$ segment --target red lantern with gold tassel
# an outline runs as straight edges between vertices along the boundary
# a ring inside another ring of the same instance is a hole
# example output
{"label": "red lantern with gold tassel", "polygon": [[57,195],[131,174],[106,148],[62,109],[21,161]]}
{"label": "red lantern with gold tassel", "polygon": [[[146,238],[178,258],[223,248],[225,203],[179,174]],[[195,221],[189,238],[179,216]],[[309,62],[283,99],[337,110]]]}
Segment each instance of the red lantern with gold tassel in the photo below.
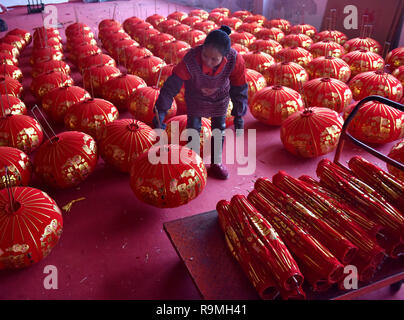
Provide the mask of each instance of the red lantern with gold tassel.
{"label": "red lantern with gold tassel", "polygon": [[43,96],[53,89],[56,88],[66,86],[70,86],[74,84],[73,79],[68,75],[62,72],[51,71],[46,73],[39,76],[32,81],[30,88],[32,93],[36,99],[41,100]]}
{"label": "red lantern with gold tassel", "polygon": [[162,17],[164,21],[166,19],[162,16],[155,14],[155,15],[147,17],[145,21],[144,20],[140,18],[135,16],[125,19],[123,23],[122,22],[122,26],[126,33],[129,33],[132,27],[138,24],[146,21],[147,22],[153,25],[153,27],[155,27],[153,23],[155,17],[156,18]]}
{"label": "red lantern with gold tassel", "polygon": [[174,36],[170,34],[166,33],[161,33],[152,37],[147,45],[147,49],[151,50],[154,54],[156,54],[160,47],[168,43],[176,40]]}
{"label": "red lantern with gold tassel", "polygon": [[4,43],[11,45],[15,47],[21,52],[25,47],[26,43],[24,39],[19,36],[15,35],[7,35],[1,38],[1,42]]}
{"label": "red lantern with gold tassel", "polygon": [[274,40],[265,40],[259,39],[250,45],[249,49],[252,51],[257,51],[265,53],[270,55],[273,56],[282,49],[282,45],[277,42]]}
{"label": "red lantern with gold tassel", "polygon": [[137,29],[135,30],[130,34],[133,40],[137,41],[141,46],[149,48],[149,43],[151,39],[155,36],[160,34],[161,33],[159,30],[152,28],[145,28],[143,29]]}
{"label": "red lantern with gold tassel", "polygon": [[191,17],[195,16],[200,18],[203,19],[208,19],[209,14],[206,10],[200,9],[194,9],[189,12],[188,16]]}
{"label": "red lantern with gold tassel", "polygon": [[398,47],[400,48],[396,48],[389,52],[386,57],[386,65],[389,65],[390,70],[393,71],[397,68],[404,65],[404,47]]}
{"label": "red lantern with gold tassel", "polygon": [[218,12],[222,14],[227,17],[231,16],[230,15],[230,10],[227,8],[221,7],[217,7],[219,8],[215,8],[211,10],[211,13],[215,13]]}
{"label": "red lantern with gold tassel", "polygon": [[255,22],[251,23],[249,23],[243,22],[241,26],[238,27],[237,32],[242,33],[242,32],[246,32],[251,34],[257,37],[257,33],[263,29],[262,25],[259,24]]}
{"label": "red lantern with gold tassel", "polygon": [[244,21],[244,19],[248,17],[253,15],[250,11],[244,10],[240,10],[233,12],[231,15],[231,17],[235,17],[243,21]]}
{"label": "red lantern with gold tassel", "polygon": [[307,72],[309,75],[310,79],[312,79],[324,77],[328,77],[337,79],[344,82],[348,82],[351,76],[351,71],[349,65],[342,59],[329,56],[325,57],[326,56],[322,56],[312,60],[306,67]]}
{"label": "red lantern with gold tassel", "polygon": [[308,50],[311,46],[313,44],[313,40],[307,35],[303,34],[289,34],[280,40],[280,42],[284,48],[293,47],[299,47],[304,48]]}
{"label": "red lantern with gold tassel", "polygon": [[243,22],[242,20],[235,17],[227,17],[223,19],[221,24],[226,25],[232,28],[237,31],[237,29],[241,26]]}
{"label": "red lantern with gold tassel", "polygon": [[128,68],[129,73],[137,76],[142,78],[150,86],[156,84],[152,82],[157,72],[158,74],[162,67],[166,65],[163,59],[155,56],[149,56],[147,57],[141,58],[129,63]]}
{"label": "red lantern with gold tassel", "polygon": [[18,28],[15,28],[15,29],[8,31],[6,35],[9,35],[18,36],[24,39],[27,47],[31,42],[32,40],[32,36],[30,32],[26,30]]}
{"label": "red lantern with gold tassel", "polygon": [[279,29],[286,34],[288,34],[290,33],[291,23],[288,21],[284,19],[271,19],[273,20],[268,20],[264,22],[263,26],[266,28],[270,28],[274,27]]}
{"label": "red lantern with gold tassel", "polygon": [[340,31],[336,30],[325,30],[316,34],[313,38],[315,42],[324,41],[330,41],[335,42],[341,45],[345,45],[344,44],[348,39],[348,38],[345,34]]}
{"label": "red lantern with gold tassel", "polygon": [[[64,61],[56,60],[51,59],[40,63],[38,63],[33,66],[31,74],[33,78],[35,78],[43,74],[54,71],[59,72],[65,73],[66,75],[70,75],[71,71],[71,69],[69,65],[65,62]],[[1,66],[0,69],[1,71]]]}
{"label": "red lantern with gold tassel", "polygon": [[92,33],[91,27],[84,23],[80,22],[76,22],[68,25],[65,30],[66,38],[73,38],[73,36],[81,32],[82,33],[88,34]]}
{"label": "red lantern with gold tassel", "polygon": [[256,39],[256,38],[253,34],[246,32],[232,32],[229,37],[230,37],[232,44],[238,43],[247,47],[248,48]]}
{"label": "red lantern with gold tassel", "polygon": [[[130,185],[136,197],[147,204],[160,208],[174,208],[185,204],[196,198],[203,190],[206,184],[207,178],[207,172],[202,160],[194,151],[183,146],[175,145],[158,145],[150,148],[148,152],[143,153],[134,160],[130,173]],[[156,158],[160,158],[164,161],[159,161],[154,164],[149,160],[150,154]],[[173,158],[172,153],[178,155],[179,162],[172,163]]]}
{"label": "red lantern with gold tassel", "polygon": [[[5,269],[19,269],[31,266],[45,258],[57,244],[63,229],[63,222],[62,213],[57,204],[49,195],[39,189],[27,187],[13,187],[8,190],[4,189],[0,191],[0,227],[2,231],[2,237],[0,241],[0,251],[2,254],[0,258],[0,270]],[[26,223],[19,223],[23,221]]]}
{"label": "red lantern with gold tassel", "polygon": [[23,75],[21,69],[13,65],[3,64],[4,65],[0,65],[0,77],[9,77],[18,81],[21,83],[23,79]]}
{"label": "red lantern with gold tassel", "polygon": [[358,101],[368,96],[373,95],[377,95],[385,97],[391,100],[399,102],[403,95],[403,87],[399,80],[392,75],[384,72],[383,70],[364,72],[357,75],[350,80],[349,85],[352,91],[354,99]]}
{"label": "red lantern with gold tassel", "polygon": [[303,34],[308,36],[311,38],[313,38],[317,32],[317,30],[314,26],[307,24],[297,24],[299,25],[295,25],[291,26],[290,30],[290,34]]}
{"label": "red lantern with gold tassel", "polygon": [[[128,108],[133,117],[138,120],[143,122],[148,125],[152,125],[152,120],[155,115],[154,108],[156,102],[159,94],[160,93],[160,89],[156,87],[151,87],[142,87],[136,90],[131,96],[128,101]],[[167,113],[166,117],[166,121],[171,117],[176,115],[177,108],[175,99]]]}
{"label": "red lantern with gold tassel", "polygon": [[206,33],[200,30],[194,29],[192,29],[192,30],[186,33],[179,35],[181,36],[177,39],[187,42],[191,47],[195,47],[199,45],[203,44],[204,41],[207,35],[206,34]]}
{"label": "red lantern with gold tassel", "polygon": [[48,27],[42,26],[44,27],[39,27],[35,28],[35,30],[33,34],[33,39],[34,43],[36,41],[45,40],[46,38],[50,38],[54,37],[60,39],[58,40],[62,41],[62,38],[60,34],[58,29],[52,27]]}
{"label": "red lantern with gold tassel", "polygon": [[106,29],[114,27],[119,28],[121,28],[122,27],[120,23],[117,21],[113,19],[104,19],[99,23],[98,28],[100,31]]}
{"label": "red lantern with gold tassel", "polygon": [[183,24],[182,23],[178,25],[173,27],[171,30],[173,36],[178,40],[181,35],[188,32],[192,29],[189,25]]}
{"label": "red lantern with gold tassel", "polygon": [[102,53],[101,49],[98,46],[89,44],[91,45],[84,44],[86,45],[81,45],[76,47],[69,57],[72,62],[76,65],[78,64],[80,60],[93,55]]}
{"label": "red lantern with gold tassel", "polygon": [[139,43],[131,39],[119,39],[121,40],[114,41],[110,44],[112,45],[110,52],[112,57],[118,61],[118,63],[121,63],[121,56],[122,56],[125,49],[132,46],[137,47],[139,46]]}
{"label": "red lantern with gold tassel", "polygon": [[[348,130],[351,135],[364,142],[378,144],[383,144],[391,142],[401,138],[404,136],[404,132],[402,124],[404,121],[404,113],[394,108],[379,102],[370,101],[361,106],[349,125]],[[355,104],[351,104],[344,112],[344,118],[348,116],[355,106]]]}
{"label": "red lantern with gold tassel", "polygon": [[339,44],[335,42],[334,42],[326,40],[318,42],[317,42],[313,44],[310,46],[309,50],[313,56],[313,58],[316,58],[320,56],[330,56],[334,57],[339,58],[345,54],[345,49]]}
{"label": "red lantern with gold tassel", "polygon": [[138,59],[149,56],[153,56],[153,54],[149,49],[142,47],[137,47],[133,46],[131,47],[125,48],[121,54],[120,58],[123,65],[127,67],[129,64]]}
{"label": "red lantern with gold tassel", "polygon": [[42,101],[42,107],[45,113],[46,113],[50,120],[56,123],[63,123],[65,115],[69,108],[73,105],[77,103],[91,98],[91,95],[87,91],[80,87],[76,86],[64,86],[53,89],[43,96]]}
{"label": "red lantern with gold tassel", "polygon": [[294,90],[289,88],[277,85],[264,88],[254,94],[251,104],[248,105],[251,113],[256,119],[265,124],[278,126],[294,112],[302,110],[304,107],[302,98],[300,94]]}
{"label": "red lantern with gold tassel", "polygon": [[0,52],[0,60],[3,64],[14,65],[14,66],[18,66],[18,59],[10,53],[4,52]]}
{"label": "red lantern with gold tassel", "polygon": [[40,49],[49,47],[60,51],[63,51],[63,46],[61,42],[58,38],[49,38],[42,41],[34,41],[33,48],[34,51]]}
{"label": "red lantern with gold tassel", "polygon": [[30,58],[30,62],[32,66],[36,65],[36,64],[50,60],[62,60],[63,58],[63,53],[59,50],[53,48],[47,47],[46,48],[42,48],[33,50]]}
{"label": "red lantern with gold tassel", "polygon": [[257,32],[255,36],[259,39],[266,40],[274,40],[278,42],[280,42],[285,36],[285,34],[280,29],[276,28],[264,28]]}
{"label": "red lantern with gold tassel", "polygon": [[40,147],[34,157],[34,163],[35,173],[44,184],[50,187],[55,188],[62,189],[74,187],[78,185],[88,177],[95,169],[98,159],[97,148],[95,140],[90,136],[84,132],[72,131],[65,131],[54,136]]}
{"label": "red lantern with gold tassel", "polygon": [[173,27],[177,25],[181,24],[181,22],[177,20],[172,19],[168,19],[159,23],[157,27],[158,30],[163,33],[170,33],[169,30]]}
{"label": "red lantern with gold tassel", "polygon": [[100,97],[102,94],[101,90],[103,85],[109,80],[115,77],[117,77],[122,74],[119,69],[115,67],[104,65],[97,65],[83,71],[83,82],[84,88],[88,91],[94,96]]}
{"label": "red lantern with gold tassel", "polygon": [[23,90],[23,88],[22,84],[18,81],[10,77],[6,76],[0,76],[0,94],[7,94],[15,96],[20,98],[22,94]]}
{"label": "red lantern with gold tassel", "polygon": [[334,111],[328,108],[313,107],[304,109],[304,110],[295,112],[284,121],[281,126],[281,140],[285,148],[294,155],[307,158],[317,157],[331,152],[336,149],[344,120]]}
{"label": "red lantern with gold tassel", "polygon": [[[11,147],[1,146],[0,149],[0,188],[2,189],[7,187],[7,180],[8,178],[9,186],[28,186],[31,180],[32,172],[32,164],[28,156],[22,151],[16,148]],[[7,172],[5,171],[7,166]],[[6,174],[9,176],[7,178]]]}
{"label": "red lantern with gold tassel", "polygon": [[141,154],[152,146],[156,141],[156,136],[155,132],[152,128],[140,121],[133,119],[121,119],[106,124],[101,133],[97,142],[99,147],[99,153],[106,163],[110,165],[114,168],[122,172],[128,173],[134,160]]}
{"label": "red lantern with gold tassel", "polygon": [[179,20],[178,21],[180,22],[187,17],[188,17],[188,14],[184,12],[176,10],[168,15],[167,14],[167,19]]}
{"label": "red lantern with gold tassel", "polygon": [[375,71],[384,68],[384,61],[382,57],[376,53],[361,49],[362,50],[354,51],[350,52],[341,57],[349,65],[351,70],[352,76],[355,76],[360,73],[370,71]]}
{"label": "red lantern with gold tassel", "polygon": [[79,131],[90,134],[95,140],[106,124],[115,120],[118,119],[119,115],[118,109],[110,102],[103,99],[95,98],[96,99],[91,98],[75,104],[70,107],[67,111],[64,119],[65,127],[71,131]]}
{"label": "red lantern with gold tassel", "polygon": [[205,20],[200,22],[199,22],[194,25],[194,29],[200,30],[206,33],[207,34],[211,31],[212,31],[219,28],[219,26],[214,22],[210,20]]}
{"label": "red lantern with gold tassel", "polygon": [[117,107],[119,111],[127,110],[127,101],[133,92],[135,92],[139,88],[147,86],[146,82],[141,78],[137,76],[128,74],[122,74],[117,77],[112,78],[103,85],[101,89],[101,94],[104,99],[109,101],[113,103]]}
{"label": "red lantern with gold tassel", "polygon": [[217,12],[211,12],[208,17],[208,20],[212,21],[218,25],[224,24],[222,22],[227,16],[224,14],[220,12],[216,11]]}
{"label": "red lantern with gold tassel", "polygon": [[305,97],[305,101],[307,102],[308,106],[315,107],[319,107],[328,108],[337,112],[340,113],[351,103],[352,99],[352,93],[348,85],[341,81],[333,78],[324,77],[326,78],[318,78],[310,80],[303,85],[302,91]]}
{"label": "red lantern with gold tassel", "polygon": [[26,114],[27,112],[26,106],[23,101],[22,101],[18,98],[12,95],[0,95],[0,103],[2,110],[6,116],[8,114],[14,115],[19,114]]}
{"label": "red lantern with gold tassel", "polygon": [[231,47],[236,50],[239,54],[243,55],[250,52],[248,48],[238,43],[235,43],[234,45],[233,43]]}
{"label": "red lantern with gold tassel", "polygon": [[81,73],[84,73],[85,70],[97,66],[107,66],[116,67],[116,63],[114,59],[110,56],[106,54],[102,53],[101,54],[97,53],[81,58],[78,62],[78,67]]}
{"label": "red lantern with gold tassel", "polygon": [[245,23],[256,23],[262,26],[265,21],[266,21],[266,17],[262,15],[258,14],[254,14],[254,15],[247,16],[243,21]]}
{"label": "red lantern with gold tassel", "polygon": [[187,42],[179,40],[175,40],[164,45],[160,48],[158,53],[161,58],[168,64],[176,64],[180,62],[182,58],[181,53],[184,51],[188,51],[191,47]]}
{"label": "red lantern with gold tassel", "polygon": [[354,38],[345,42],[343,46],[347,52],[350,52],[360,50],[364,50],[376,53],[377,54],[382,54],[382,46],[376,40],[369,38]]}
{"label": "red lantern with gold tassel", "polygon": [[14,46],[6,43],[1,43],[0,41],[0,52],[3,53],[7,53],[14,57],[14,58],[18,58],[20,55],[19,49]]}
{"label": "red lantern with gold tassel", "polygon": [[302,85],[307,81],[309,77],[305,69],[300,65],[296,63],[292,62],[283,62],[281,63],[276,63],[272,65],[262,73],[266,81],[270,85],[280,85],[288,87],[296,91],[300,91]]}
{"label": "red lantern with gold tassel", "polygon": [[[146,18],[145,21],[151,24],[155,28],[157,28],[158,24],[166,19],[165,17],[156,13]],[[135,16],[134,18],[136,18]],[[137,19],[139,19],[138,17]],[[127,30],[126,32],[128,32]],[[125,26],[124,27],[125,29]]]}
{"label": "red lantern with gold tassel", "polygon": [[[404,139],[403,139],[393,146],[389,153],[388,154],[389,157],[399,162],[404,163]],[[401,170],[393,166],[388,164],[387,167],[388,171],[393,175],[404,182],[404,172]]]}
{"label": "red lantern with gold tassel", "polygon": [[311,53],[307,50],[303,48],[299,47],[287,47],[289,48],[284,48],[277,53],[275,57],[277,61],[284,62],[294,62],[299,64],[304,67],[306,67],[309,62],[313,60],[313,57]]}
{"label": "red lantern with gold tassel", "polygon": [[404,88],[404,65],[402,66],[401,66],[395,69],[392,73],[392,74],[396,79],[400,81]]}
{"label": "red lantern with gold tassel", "polygon": [[3,115],[0,119],[0,146],[6,146],[13,147],[19,149],[28,154],[34,150],[39,147],[42,142],[43,138],[43,133],[41,127],[37,121],[33,118],[29,116],[25,115],[9,115]]}
{"label": "red lantern with gold tassel", "polygon": [[196,23],[203,21],[203,19],[197,16],[189,16],[180,22],[183,24],[188,25],[192,28],[193,28]]}
{"label": "red lantern with gold tassel", "polygon": [[266,53],[258,51],[253,51],[255,52],[246,53],[243,57],[245,61],[245,65],[247,69],[252,69],[261,73],[269,67],[275,63],[275,59],[270,55]]}
{"label": "red lantern with gold tassel", "polygon": [[246,68],[246,78],[248,85],[248,103],[250,104],[252,100],[255,93],[264,88],[268,85],[263,75],[257,71],[250,69]]}

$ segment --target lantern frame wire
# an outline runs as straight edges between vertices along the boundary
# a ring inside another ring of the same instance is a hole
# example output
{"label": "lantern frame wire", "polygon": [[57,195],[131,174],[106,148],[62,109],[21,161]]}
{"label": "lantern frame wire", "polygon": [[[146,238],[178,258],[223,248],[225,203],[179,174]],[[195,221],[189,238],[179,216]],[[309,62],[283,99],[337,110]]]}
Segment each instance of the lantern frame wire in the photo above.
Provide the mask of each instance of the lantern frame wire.
{"label": "lantern frame wire", "polygon": [[[51,143],[53,144],[52,138],[56,136],[56,134],[52,127],[46,119],[46,118],[43,113],[39,108],[37,104],[35,104],[31,109],[32,114],[42,128],[43,131],[47,137],[50,142]],[[45,129],[41,123],[41,122],[34,111],[38,111],[47,125],[49,129],[53,135],[54,136],[50,137]]]}

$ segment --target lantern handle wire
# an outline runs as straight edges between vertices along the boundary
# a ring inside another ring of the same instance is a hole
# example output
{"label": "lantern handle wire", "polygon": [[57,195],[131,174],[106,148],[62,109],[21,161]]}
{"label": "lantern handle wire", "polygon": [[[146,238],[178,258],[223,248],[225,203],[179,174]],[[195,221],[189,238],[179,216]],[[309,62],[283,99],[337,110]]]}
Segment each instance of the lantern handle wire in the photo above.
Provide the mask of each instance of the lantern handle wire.
{"label": "lantern handle wire", "polygon": [[404,171],[404,164],[393,159],[383,154],[364,143],[355,138],[350,134],[347,131],[349,125],[361,106],[370,101],[377,101],[404,112],[404,105],[381,96],[373,95],[365,98],[359,101],[348,116],[343,125],[334,158],[334,163],[335,163],[343,167],[345,167],[339,162],[341,154],[345,141],[350,139],[357,145],[361,147],[374,156],[384,161],[388,164],[397,168]]}
{"label": "lantern handle wire", "polygon": [[365,26],[368,22],[368,15],[364,14],[363,16],[362,14],[362,18],[360,30],[360,38],[364,38],[365,32]]}
{"label": "lantern handle wire", "polygon": [[46,119],[46,118],[42,112],[39,108],[37,104],[35,104],[31,109],[31,113],[32,113],[34,117],[41,126],[43,129],[43,131],[47,137],[50,142],[53,143],[51,138],[41,124],[41,123],[38,117],[35,112],[36,110],[41,115],[43,120],[44,120],[52,134],[53,134],[53,137],[57,136],[52,127]]}
{"label": "lantern handle wire", "polygon": [[386,41],[385,40],[383,49],[382,54],[382,58],[384,59],[386,58],[390,48],[391,43],[388,41]]}

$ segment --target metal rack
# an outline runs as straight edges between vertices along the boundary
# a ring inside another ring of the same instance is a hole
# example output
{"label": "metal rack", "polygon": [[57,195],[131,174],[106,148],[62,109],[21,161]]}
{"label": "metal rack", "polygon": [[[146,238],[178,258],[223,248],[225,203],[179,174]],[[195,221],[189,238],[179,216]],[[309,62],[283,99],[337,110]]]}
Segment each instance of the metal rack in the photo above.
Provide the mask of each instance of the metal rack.
{"label": "metal rack", "polygon": [[44,10],[44,3],[41,1],[43,0],[28,0],[27,8],[28,14],[37,13],[43,12]]}

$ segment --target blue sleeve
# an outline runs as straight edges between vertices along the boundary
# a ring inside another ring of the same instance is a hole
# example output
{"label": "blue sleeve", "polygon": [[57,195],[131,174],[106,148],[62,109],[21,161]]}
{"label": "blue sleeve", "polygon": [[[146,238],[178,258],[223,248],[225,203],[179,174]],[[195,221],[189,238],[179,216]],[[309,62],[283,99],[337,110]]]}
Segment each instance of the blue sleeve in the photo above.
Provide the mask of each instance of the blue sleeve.
{"label": "blue sleeve", "polygon": [[168,77],[160,91],[159,96],[156,102],[156,107],[159,112],[167,112],[171,107],[174,98],[179,92],[183,84],[183,80],[173,73],[170,77]]}
{"label": "blue sleeve", "polygon": [[248,105],[248,85],[246,82],[246,84],[239,86],[231,86],[230,91],[230,97],[233,104],[233,108],[231,114],[232,116],[241,117],[245,115],[247,111]]}

